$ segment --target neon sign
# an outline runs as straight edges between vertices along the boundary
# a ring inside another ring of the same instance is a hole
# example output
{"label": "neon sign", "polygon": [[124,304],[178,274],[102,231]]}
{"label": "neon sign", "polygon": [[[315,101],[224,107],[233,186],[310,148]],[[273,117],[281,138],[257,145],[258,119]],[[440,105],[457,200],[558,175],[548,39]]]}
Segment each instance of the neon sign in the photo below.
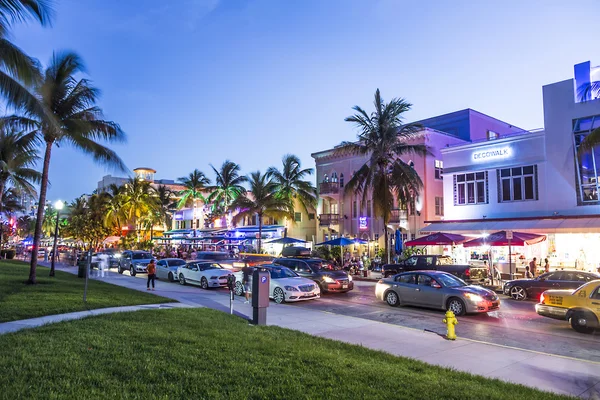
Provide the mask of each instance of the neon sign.
{"label": "neon sign", "polygon": [[174,219],[180,221],[178,220],[183,220],[184,218],[183,212],[176,212],[174,218]]}
{"label": "neon sign", "polygon": [[368,230],[368,221],[367,217],[359,217],[359,230]]}
{"label": "neon sign", "polygon": [[507,158],[512,156],[512,148],[507,146],[507,147],[498,148],[482,151],[477,151],[472,153],[472,160],[477,162],[496,159],[500,159]]}

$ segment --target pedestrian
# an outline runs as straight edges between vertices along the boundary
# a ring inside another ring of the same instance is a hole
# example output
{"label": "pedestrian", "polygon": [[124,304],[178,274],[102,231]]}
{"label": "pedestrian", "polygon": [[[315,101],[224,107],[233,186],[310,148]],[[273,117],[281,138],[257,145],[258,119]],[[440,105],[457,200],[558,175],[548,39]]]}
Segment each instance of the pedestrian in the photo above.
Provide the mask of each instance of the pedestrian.
{"label": "pedestrian", "polygon": [[533,276],[531,272],[530,271],[530,267],[528,266],[526,266],[525,278],[529,279],[533,278]]}
{"label": "pedestrian", "polygon": [[151,290],[150,287],[150,282],[152,282],[152,289],[154,292],[155,288],[156,268],[155,262],[153,258],[147,266],[148,279],[147,282],[147,290]]}
{"label": "pedestrian", "polygon": [[529,264],[529,270],[533,278],[535,275],[537,267],[537,259],[535,256]]}
{"label": "pedestrian", "polygon": [[246,299],[244,303],[247,304],[249,303],[249,299],[251,290],[251,286],[250,281],[252,274],[253,270],[251,267],[247,266],[243,268],[242,269],[243,277],[243,281],[242,282],[244,287],[245,295],[245,299]]}
{"label": "pedestrian", "polygon": [[544,270],[546,273],[550,272],[550,267],[548,258],[545,258],[544,263]]}

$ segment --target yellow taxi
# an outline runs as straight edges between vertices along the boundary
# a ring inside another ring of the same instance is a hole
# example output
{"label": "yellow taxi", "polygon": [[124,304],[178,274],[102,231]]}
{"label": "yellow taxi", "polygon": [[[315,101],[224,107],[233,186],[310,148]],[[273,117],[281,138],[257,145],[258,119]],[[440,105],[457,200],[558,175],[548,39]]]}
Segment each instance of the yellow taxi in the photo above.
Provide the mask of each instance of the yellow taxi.
{"label": "yellow taxi", "polygon": [[595,329],[600,328],[599,322],[600,318],[600,280],[595,280],[587,283],[574,290],[549,290],[542,293],[539,304],[535,306],[537,314],[550,318],[570,321],[572,328],[576,331],[582,333],[592,333]]}

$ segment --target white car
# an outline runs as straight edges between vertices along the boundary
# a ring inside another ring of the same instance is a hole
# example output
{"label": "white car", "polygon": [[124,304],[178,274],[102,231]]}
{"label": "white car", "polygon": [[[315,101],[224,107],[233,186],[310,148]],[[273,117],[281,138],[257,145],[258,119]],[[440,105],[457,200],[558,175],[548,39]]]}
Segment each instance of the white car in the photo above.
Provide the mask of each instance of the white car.
{"label": "white car", "polygon": [[[277,265],[261,265],[260,268],[264,268],[268,270],[270,274],[270,278],[269,297],[273,299],[278,304],[286,302],[291,302],[315,299],[320,298],[320,288],[313,280],[301,277],[289,268]],[[244,272],[240,271],[233,274],[236,278],[235,289],[235,294],[241,296],[245,293],[242,281]]]}
{"label": "white car", "polygon": [[177,258],[166,258],[158,261],[156,266],[156,270],[157,278],[172,281],[178,280],[178,267],[182,267],[186,264],[185,260]]}
{"label": "white car", "polygon": [[181,285],[191,284],[198,285],[203,289],[207,289],[211,287],[222,287],[227,285],[227,277],[232,271],[225,269],[217,263],[212,262],[192,261],[177,269],[177,275]]}

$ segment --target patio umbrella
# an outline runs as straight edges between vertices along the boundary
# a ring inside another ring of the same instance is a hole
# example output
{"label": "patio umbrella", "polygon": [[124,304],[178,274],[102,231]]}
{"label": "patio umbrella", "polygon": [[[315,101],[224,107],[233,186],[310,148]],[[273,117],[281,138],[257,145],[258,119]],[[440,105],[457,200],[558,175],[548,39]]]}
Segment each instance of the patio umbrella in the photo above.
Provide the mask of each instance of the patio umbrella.
{"label": "patio umbrella", "polygon": [[[397,229],[395,233],[395,253],[398,255],[402,253],[403,246],[400,229]],[[405,245],[407,245],[406,242]]]}
{"label": "patio umbrella", "polygon": [[438,232],[430,235],[405,242],[405,246],[417,246],[440,245],[454,245],[464,243],[469,239],[461,235],[455,234],[451,234]]}
{"label": "patio umbrella", "polygon": [[267,242],[267,243],[288,245],[286,244],[306,243],[306,241],[304,240],[288,237],[284,237],[282,238],[278,238]]}
{"label": "patio umbrella", "polygon": [[317,246],[322,245],[340,246],[340,251],[342,262],[343,260],[343,247],[346,246],[354,244],[367,244],[368,242],[364,240],[360,239],[350,239],[342,237],[316,244]]}
{"label": "patio umbrella", "polygon": [[512,246],[522,246],[535,244],[546,240],[546,235],[541,235],[528,233],[507,231],[501,231],[490,234],[486,237],[477,238],[463,243],[464,247],[490,246],[497,247],[501,247],[508,246],[509,250],[509,270],[511,279],[513,278],[512,263]]}

